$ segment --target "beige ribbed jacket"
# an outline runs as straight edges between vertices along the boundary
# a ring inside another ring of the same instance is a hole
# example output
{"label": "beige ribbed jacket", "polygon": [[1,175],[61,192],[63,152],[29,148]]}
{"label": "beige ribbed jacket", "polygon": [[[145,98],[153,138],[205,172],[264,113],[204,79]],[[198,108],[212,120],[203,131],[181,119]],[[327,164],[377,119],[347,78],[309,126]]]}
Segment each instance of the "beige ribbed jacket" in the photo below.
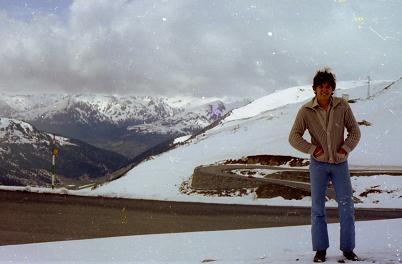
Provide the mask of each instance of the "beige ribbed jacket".
{"label": "beige ribbed jacket", "polygon": [[[340,163],[346,161],[348,155],[342,155],[336,152],[342,147],[349,154],[357,145],[360,139],[360,130],[350,107],[346,101],[337,97],[332,97],[332,106],[329,113],[329,120],[326,128],[325,125],[319,115],[318,110],[313,106],[314,98],[300,108],[289,135],[289,142],[293,147],[302,152],[311,154],[311,155],[315,160],[331,163]],[[325,153],[317,158],[312,155],[317,146],[321,146]],[[308,130],[311,137],[311,143],[304,139],[303,136],[306,130]],[[344,133],[345,127],[348,133],[346,139],[345,138]]]}

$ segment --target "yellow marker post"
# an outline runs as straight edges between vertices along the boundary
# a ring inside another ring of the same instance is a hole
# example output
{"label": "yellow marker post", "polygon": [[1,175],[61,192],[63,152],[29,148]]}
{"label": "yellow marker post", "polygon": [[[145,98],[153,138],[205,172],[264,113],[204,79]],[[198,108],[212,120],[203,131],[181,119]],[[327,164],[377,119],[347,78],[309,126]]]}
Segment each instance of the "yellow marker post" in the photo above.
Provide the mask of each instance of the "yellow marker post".
{"label": "yellow marker post", "polygon": [[58,156],[59,153],[59,149],[56,147],[54,147],[52,153],[53,151],[53,156]]}
{"label": "yellow marker post", "polygon": [[52,150],[52,189],[54,189],[55,183],[55,176],[56,172],[55,167],[55,160],[57,155],[58,157],[59,151],[59,150],[55,145]]}

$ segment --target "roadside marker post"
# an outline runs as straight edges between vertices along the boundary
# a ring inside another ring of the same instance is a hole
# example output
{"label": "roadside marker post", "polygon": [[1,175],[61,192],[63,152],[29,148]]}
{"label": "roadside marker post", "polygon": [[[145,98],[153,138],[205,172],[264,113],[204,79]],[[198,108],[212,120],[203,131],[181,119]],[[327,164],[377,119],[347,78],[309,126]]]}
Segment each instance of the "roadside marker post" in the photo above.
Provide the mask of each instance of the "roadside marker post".
{"label": "roadside marker post", "polygon": [[52,153],[52,189],[54,189],[55,185],[55,178],[56,170],[55,165],[56,157],[58,156],[59,152],[59,150],[55,144],[55,136],[54,134],[54,139]]}

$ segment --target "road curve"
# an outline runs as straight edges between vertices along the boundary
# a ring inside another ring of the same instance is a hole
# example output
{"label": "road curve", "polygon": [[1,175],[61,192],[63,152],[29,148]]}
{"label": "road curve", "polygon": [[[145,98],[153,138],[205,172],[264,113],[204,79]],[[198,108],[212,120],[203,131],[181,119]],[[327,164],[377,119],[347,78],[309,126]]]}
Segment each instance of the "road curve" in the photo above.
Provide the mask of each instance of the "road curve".
{"label": "road curve", "polygon": [[[310,224],[310,208],[306,207],[241,205],[213,204],[160,201],[104,198],[100,197],[86,197],[52,194],[43,194],[15,191],[0,191],[0,245],[5,245],[93,238],[147,234],[199,231],[204,231],[271,227]],[[402,218],[402,209],[356,209],[356,220],[366,220],[396,218]],[[327,209],[329,222],[337,222],[337,209]]]}
{"label": "road curve", "polygon": [[[310,192],[309,174],[308,167],[282,167],[266,165],[250,164],[215,164],[213,165],[203,165],[195,168],[192,176],[191,187],[196,190],[225,190],[248,188],[254,188],[266,184],[274,184],[286,186],[292,188]],[[351,176],[385,175],[397,176],[402,176],[402,167],[379,167],[375,168],[362,166],[360,167],[351,167],[350,172]],[[241,175],[231,172],[234,170],[252,170],[255,169],[262,169],[271,170],[275,172],[262,178]],[[335,192],[332,187],[329,187],[327,191],[327,196],[331,199],[335,199]],[[359,202],[358,198],[354,197],[355,201]]]}

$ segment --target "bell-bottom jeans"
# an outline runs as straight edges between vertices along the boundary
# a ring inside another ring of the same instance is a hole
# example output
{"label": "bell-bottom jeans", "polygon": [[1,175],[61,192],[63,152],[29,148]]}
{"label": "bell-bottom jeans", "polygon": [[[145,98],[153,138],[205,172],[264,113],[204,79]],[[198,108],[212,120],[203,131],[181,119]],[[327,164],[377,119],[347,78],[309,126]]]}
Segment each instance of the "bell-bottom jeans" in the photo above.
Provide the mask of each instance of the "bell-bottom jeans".
{"label": "bell-bottom jeans", "polygon": [[325,210],[326,192],[329,180],[331,181],[335,191],[339,214],[340,228],[340,250],[345,251],[352,251],[355,246],[355,229],[354,206],[352,197],[353,193],[351,183],[348,165],[347,161],[339,164],[334,164],[318,161],[311,157],[310,162],[310,177],[312,204],[311,211],[311,223],[312,245],[314,251],[325,250],[329,247],[329,243]]}

